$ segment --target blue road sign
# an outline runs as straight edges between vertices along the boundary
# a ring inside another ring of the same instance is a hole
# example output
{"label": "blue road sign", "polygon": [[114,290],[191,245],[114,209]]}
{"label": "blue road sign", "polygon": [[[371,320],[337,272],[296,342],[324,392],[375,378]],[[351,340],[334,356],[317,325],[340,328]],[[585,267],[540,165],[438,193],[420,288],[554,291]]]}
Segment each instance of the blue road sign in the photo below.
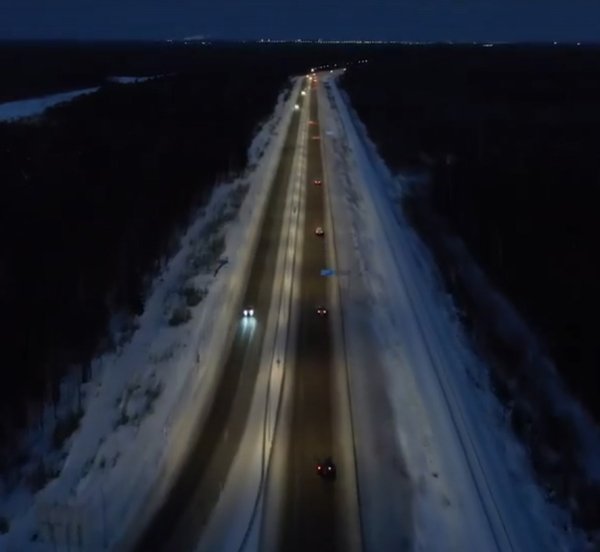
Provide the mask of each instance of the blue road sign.
{"label": "blue road sign", "polygon": [[323,276],[331,276],[335,275],[335,270],[331,269],[321,269],[320,273],[322,277]]}

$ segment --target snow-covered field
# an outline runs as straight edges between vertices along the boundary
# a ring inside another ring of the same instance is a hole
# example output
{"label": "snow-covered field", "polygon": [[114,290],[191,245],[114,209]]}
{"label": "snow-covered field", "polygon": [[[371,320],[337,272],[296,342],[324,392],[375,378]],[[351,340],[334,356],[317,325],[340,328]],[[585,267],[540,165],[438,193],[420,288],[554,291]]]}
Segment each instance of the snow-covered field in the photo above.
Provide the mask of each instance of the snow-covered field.
{"label": "snow-covered field", "polygon": [[[43,114],[45,110],[60,104],[69,102],[79,96],[94,93],[101,87],[92,87],[27,99],[21,100],[17,100],[0,104],[0,121],[13,121],[24,118],[31,117]],[[121,84],[132,84],[141,83],[161,76],[162,75],[141,77],[120,76],[108,77],[107,81]]]}
{"label": "snow-covered field", "polygon": [[39,115],[49,108],[59,104],[68,102],[79,96],[96,92],[100,87],[91,87],[72,91],[49,95],[41,97],[2,103],[0,106],[0,121],[12,121],[23,118]]}
{"label": "snow-covered field", "polygon": [[[58,476],[33,496],[21,486],[0,497],[0,515],[9,520],[9,532],[0,536],[0,549],[7,552],[29,550],[36,552],[75,549],[95,550],[125,548],[162,497],[177,469],[197,420],[201,420],[209,403],[221,363],[221,357],[233,332],[231,321],[237,319],[248,266],[252,258],[268,194],[301,81],[296,79],[292,92],[286,100],[281,96],[270,120],[265,123],[249,148],[250,170],[234,181],[216,186],[211,199],[181,239],[179,251],[169,262],[155,282],[132,340],[118,350],[95,360],[92,367],[93,378],[83,389],[84,414],[79,427],[56,458]],[[193,287],[204,296],[197,306],[189,307],[191,318],[186,324],[172,327],[168,322],[174,311],[187,308],[182,291]],[[225,248],[219,257],[226,262],[217,273],[213,272],[219,261],[213,258],[208,267],[202,264],[213,248],[224,236]]]}
{"label": "snow-covered field", "polygon": [[366,550],[529,550],[583,550],[582,535],[562,529],[568,525],[566,514],[545,501],[530,472],[524,451],[510,432],[501,408],[488,385],[485,367],[471,351],[428,252],[387,195],[387,171],[331,77],[324,75],[321,82],[329,82],[330,94],[322,86],[319,98],[329,197],[333,214],[338,271],[351,384],[351,402],[356,435],[359,495],[363,529],[363,542]]}
{"label": "snow-covered field", "polygon": [[162,75],[157,75],[155,76],[145,76],[141,77],[131,76],[113,76],[106,79],[110,82],[121,84],[134,84],[144,82],[156,78],[160,77]]}

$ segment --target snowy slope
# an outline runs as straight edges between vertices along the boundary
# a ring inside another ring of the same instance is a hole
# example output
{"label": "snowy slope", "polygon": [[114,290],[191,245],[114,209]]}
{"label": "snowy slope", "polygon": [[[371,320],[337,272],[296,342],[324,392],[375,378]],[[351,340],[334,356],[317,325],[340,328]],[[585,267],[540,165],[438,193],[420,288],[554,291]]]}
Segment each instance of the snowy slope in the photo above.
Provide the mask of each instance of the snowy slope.
{"label": "snowy slope", "polygon": [[[196,420],[201,419],[208,405],[221,364],[220,360],[231,334],[231,320],[237,318],[248,265],[251,259],[267,197],[300,84],[298,79],[286,101],[281,95],[271,120],[267,121],[249,148],[250,170],[235,181],[216,186],[210,201],[180,240],[181,247],[156,280],[132,341],[116,352],[97,359],[92,366],[93,380],[85,386],[85,412],[79,428],[65,448],[65,459],[58,477],[32,497],[21,489],[0,498],[0,513],[10,520],[10,531],[0,537],[0,550],[13,551],[67,550],[79,546],[86,550],[114,549],[128,544],[162,496],[177,468]],[[181,305],[181,289],[189,284],[208,293],[191,311],[192,317],[188,324],[172,327],[167,322],[174,308]],[[197,268],[197,262],[221,236],[225,236],[225,250],[220,257],[229,261],[217,273]]]}
{"label": "snowy slope", "polygon": [[[331,78],[323,74],[321,82],[329,82],[330,94],[321,86],[320,101],[330,198],[332,208],[345,331],[351,377],[351,399],[356,428],[358,479],[365,548],[369,550],[582,550],[580,535],[569,535],[560,528],[567,522],[564,514],[545,502],[528,469],[524,453],[506,426],[499,405],[488,387],[484,367],[470,350],[426,249],[387,196],[385,168]],[[476,385],[471,375],[478,374]]]}

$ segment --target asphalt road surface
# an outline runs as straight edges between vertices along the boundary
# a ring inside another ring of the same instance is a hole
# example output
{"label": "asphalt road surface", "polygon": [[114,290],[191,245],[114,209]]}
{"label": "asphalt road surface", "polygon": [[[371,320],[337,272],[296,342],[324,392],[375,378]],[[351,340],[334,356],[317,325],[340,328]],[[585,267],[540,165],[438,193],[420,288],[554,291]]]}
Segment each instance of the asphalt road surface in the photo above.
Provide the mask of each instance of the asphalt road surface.
{"label": "asphalt road surface", "polygon": [[[238,448],[251,402],[258,370],[267,314],[270,306],[277,254],[282,226],[284,204],[288,188],[298,132],[300,111],[296,111],[292,118],[268,202],[263,226],[252,265],[244,298],[244,305],[253,305],[257,319],[251,324],[239,323],[209,414],[194,443],[177,479],[163,504],[150,521],[134,549],[140,552],[167,551],[186,552],[194,548],[216,502]],[[298,96],[297,104],[302,104],[302,96]]]}
{"label": "asphalt road surface", "polygon": [[325,225],[324,180],[322,186],[313,185],[313,179],[323,179],[317,97],[315,90],[311,97],[310,116],[311,123],[308,139],[306,210],[304,246],[302,259],[298,337],[292,382],[291,405],[282,524],[278,549],[288,552],[313,550],[326,551],[335,550],[338,542],[335,509],[336,482],[323,479],[316,474],[316,463],[328,456],[336,457],[332,437],[333,397],[333,381],[331,332],[328,318],[318,316],[315,311],[318,305],[326,304],[327,279],[320,275],[320,270],[326,267],[326,240],[315,235],[315,227],[322,226],[326,234],[330,230]]}

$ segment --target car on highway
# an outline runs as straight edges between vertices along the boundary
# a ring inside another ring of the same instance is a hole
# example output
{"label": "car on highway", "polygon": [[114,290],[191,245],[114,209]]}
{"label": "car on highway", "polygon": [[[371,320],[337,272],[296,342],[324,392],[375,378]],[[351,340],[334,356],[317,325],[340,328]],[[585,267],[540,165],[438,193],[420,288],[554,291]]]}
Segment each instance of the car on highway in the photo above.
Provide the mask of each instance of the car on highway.
{"label": "car on highway", "polygon": [[322,180],[320,179],[314,179],[313,182],[313,184],[317,186],[321,186],[322,184]]}
{"label": "car on highway", "polygon": [[247,307],[243,309],[243,317],[246,318],[250,318],[254,317],[254,308],[252,307]]}
{"label": "car on highway", "polygon": [[317,475],[325,479],[333,480],[336,476],[336,466],[331,457],[327,457],[323,462],[317,462],[316,469]]}
{"label": "car on highway", "polygon": [[316,309],[316,313],[320,316],[327,316],[328,312],[327,308],[323,306],[318,306]]}
{"label": "car on highway", "polygon": [[320,237],[324,236],[324,231],[322,227],[320,226],[319,226],[315,228],[315,235]]}

